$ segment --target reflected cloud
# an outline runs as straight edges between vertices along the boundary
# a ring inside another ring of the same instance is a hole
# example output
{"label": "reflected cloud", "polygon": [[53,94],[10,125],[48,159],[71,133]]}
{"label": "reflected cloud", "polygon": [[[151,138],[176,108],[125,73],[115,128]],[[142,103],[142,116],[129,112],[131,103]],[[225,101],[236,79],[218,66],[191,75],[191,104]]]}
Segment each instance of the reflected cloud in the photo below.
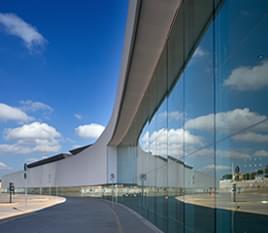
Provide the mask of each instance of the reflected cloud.
{"label": "reflected cloud", "polygon": [[258,157],[268,157],[268,151],[266,150],[259,150],[255,152],[254,155]]}
{"label": "reflected cloud", "polygon": [[227,149],[229,150],[217,150],[216,152],[216,156],[219,157],[227,158],[233,160],[237,160],[250,159],[251,157],[249,153],[244,152],[237,150],[231,149]]}
{"label": "reflected cloud", "polygon": [[224,85],[233,89],[241,91],[253,91],[258,90],[264,88],[268,86],[268,60],[266,60],[255,66],[249,67],[251,66],[242,66],[237,68],[232,71],[230,76],[224,81]]}
{"label": "reflected cloud", "polygon": [[[245,108],[241,109],[238,108],[233,110],[225,112],[221,112],[214,114],[213,113],[188,120],[185,124],[186,129],[192,129],[208,131],[214,131],[214,117],[216,117],[216,126],[217,130],[224,131],[222,132],[231,131],[236,131],[250,126],[259,122],[261,122],[267,119],[266,115],[261,115],[255,112],[251,112],[249,108]],[[264,122],[259,126],[254,127],[254,131],[268,131],[268,122]]]}
{"label": "reflected cloud", "polygon": [[193,54],[193,58],[195,58],[202,57],[206,55],[206,51],[200,47],[198,47]]}
{"label": "reflected cloud", "polygon": [[192,146],[199,145],[203,145],[203,141],[204,141],[202,137],[191,134],[190,132],[181,128],[175,129],[168,129],[162,128],[162,129],[155,131],[150,134],[147,130],[141,138],[140,143],[141,148],[146,152],[150,152],[155,155],[164,155],[179,156],[183,154],[183,142],[188,145]]}
{"label": "reflected cloud", "polygon": [[[217,149],[216,152],[216,156],[220,158],[226,158],[236,160],[248,159],[251,158],[250,154],[248,153],[237,150],[231,149],[226,150],[222,149]],[[212,158],[214,155],[214,149],[208,148],[207,148],[195,152],[192,156],[199,156],[208,157]]]}
{"label": "reflected cloud", "polygon": [[209,164],[209,165],[203,168],[202,170],[208,171],[212,171],[216,169],[218,171],[232,170],[231,169],[231,167],[230,166],[222,165]]}
{"label": "reflected cloud", "polygon": [[266,134],[261,134],[253,132],[245,132],[247,133],[243,133],[235,135],[233,138],[238,141],[252,143],[267,143],[268,141],[268,135]]}
{"label": "reflected cloud", "polygon": [[178,111],[173,111],[169,112],[165,111],[160,113],[159,113],[158,117],[162,120],[166,120],[165,121],[168,119],[170,121],[175,120],[173,121],[177,121],[181,119],[182,119],[183,115],[184,114]]}

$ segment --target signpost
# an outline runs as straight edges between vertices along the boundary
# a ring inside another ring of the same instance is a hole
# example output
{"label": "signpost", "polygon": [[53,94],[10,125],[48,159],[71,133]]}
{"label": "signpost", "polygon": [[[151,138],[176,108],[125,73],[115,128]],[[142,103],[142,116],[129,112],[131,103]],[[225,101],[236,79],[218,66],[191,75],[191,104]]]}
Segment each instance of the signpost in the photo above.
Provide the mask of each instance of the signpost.
{"label": "signpost", "polygon": [[145,182],[147,178],[146,174],[141,174],[140,176],[142,188],[142,194],[141,192],[142,197],[142,201],[144,205],[144,182]]}
{"label": "signpost", "polygon": [[234,182],[239,181],[240,167],[238,166],[236,166],[234,172],[234,177],[233,181],[234,183],[232,185],[233,201],[234,202],[238,201],[237,200],[237,194],[236,196],[237,192],[237,184]]}
{"label": "signpost", "polygon": [[114,205],[114,186],[115,174],[113,173],[112,172],[110,176],[112,183],[112,202]]}
{"label": "signpost", "polygon": [[27,163],[24,163],[24,172],[25,186],[25,204],[27,204],[28,200],[27,201],[28,197],[28,192],[27,188],[28,190],[27,183]]}
{"label": "signpost", "polygon": [[15,187],[13,183],[11,181],[9,184],[9,195],[10,193],[9,203],[12,203],[12,193],[14,196],[15,191]]}

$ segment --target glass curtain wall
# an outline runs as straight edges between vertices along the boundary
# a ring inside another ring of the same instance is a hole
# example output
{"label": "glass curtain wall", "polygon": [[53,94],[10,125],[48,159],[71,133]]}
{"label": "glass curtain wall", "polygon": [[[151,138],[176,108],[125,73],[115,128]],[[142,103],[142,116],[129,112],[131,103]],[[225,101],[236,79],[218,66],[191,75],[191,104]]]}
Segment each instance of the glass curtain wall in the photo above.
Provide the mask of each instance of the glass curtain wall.
{"label": "glass curtain wall", "polygon": [[[227,233],[268,233],[268,227],[268,95],[268,0],[226,0],[221,2],[214,0],[186,0],[178,12],[164,50],[154,74],[155,84],[151,87],[147,117],[139,136],[135,154],[129,166],[135,166],[136,176],[131,186],[136,191],[130,194],[130,189],[118,199],[120,201],[134,209],[162,230],[169,233],[208,233],[212,232]],[[213,12],[205,21],[203,17],[207,10]],[[159,95],[163,95],[159,105]]]}

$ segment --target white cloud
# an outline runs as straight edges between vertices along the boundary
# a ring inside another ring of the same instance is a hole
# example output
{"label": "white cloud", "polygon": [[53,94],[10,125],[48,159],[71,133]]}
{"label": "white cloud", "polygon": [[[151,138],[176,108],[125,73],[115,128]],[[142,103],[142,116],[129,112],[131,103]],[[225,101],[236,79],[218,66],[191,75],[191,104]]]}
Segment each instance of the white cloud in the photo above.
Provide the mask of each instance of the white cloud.
{"label": "white cloud", "polygon": [[60,133],[53,127],[45,123],[35,122],[34,122],[30,124],[26,124],[20,127],[15,128],[6,130],[6,137],[9,141],[10,139],[15,140],[20,140],[20,139],[24,140],[28,140],[49,139],[47,140],[52,139],[60,137]]}
{"label": "white cloud", "polygon": [[[247,108],[243,109],[236,109],[229,111],[216,113],[216,124],[217,130],[225,132],[233,132],[250,126],[259,122],[264,121],[267,117],[251,111]],[[209,114],[207,115],[188,120],[185,124],[186,129],[192,129],[208,131],[214,131],[214,118],[215,114]],[[259,126],[254,127],[254,130],[264,131],[268,131],[268,122],[264,122]]]}
{"label": "white cloud", "polygon": [[146,152],[150,152],[155,155],[160,155],[164,156],[168,155],[170,156],[179,157],[183,155],[183,142],[189,146],[187,147],[193,147],[202,145],[203,141],[201,137],[193,135],[188,131],[185,130],[181,128],[175,129],[166,129],[162,128],[149,134],[149,132],[145,132],[145,133],[142,137],[140,143],[141,148]]}
{"label": "white cloud", "polygon": [[29,100],[22,100],[24,101],[20,101],[21,106],[22,104],[21,109],[23,109],[25,111],[29,111],[34,112],[39,111],[43,111],[49,114],[53,112],[53,108],[46,104],[41,102]]}
{"label": "white cloud", "polygon": [[267,134],[263,134],[252,132],[245,132],[247,133],[242,133],[238,134],[233,137],[235,140],[245,142],[262,143],[268,143],[268,136]]}
{"label": "white cloud", "polygon": [[2,24],[2,26],[8,34],[15,36],[23,40],[27,48],[31,50],[35,47],[43,47],[46,42],[45,38],[39,33],[37,29],[16,15],[11,13],[0,13],[0,27]]}
{"label": "white cloud", "polygon": [[31,120],[32,118],[26,114],[26,113],[19,109],[14,107],[12,107],[3,103],[0,103],[0,121],[6,121],[10,120],[17,121],[26,122]]}
{"label": "white cloud", "polygon": [[74,116],[76,119],[81,120],[83,117],[81,114],[77,113],[75,113]]}
{"label": "white cloud", "polygon": [[[188,152],[192,154],[189,156],[213,157],[215,154],[214,149],[210,148],[206,148],[200,149],[205,145],[204,138],[194,135],[190,132],[183,129],[179,128],[177,129],[162,129],[155,131],[150,135],[148,131],[144,133],[140,140],[140,147],[146,152],[150,152],[155,155],[166,156],[172,156],[177,158],[187,156]],[[231,149],[225,150],[221,149],[217,149],[216,153],[218,158],[221,158],[231,160],[242,160],[251,158],[250,154],[242,151]],[[183,143],[187,146],[183,149]]]}
{"label": "white cloud", "polygon": [[96,139],[101,135],[105,128],[104,126],[99,124],[93,123],[92,124],[82,125],[81,125],[75,129],[76,134],[83,138],[87,138],[95,140]]}
{"label": "white cloud", "polygon": [[232,71],[230,76],[224,81],[224,85],[240,91],[244,91],[257,90],[264,88],[268,86],[268,61],[263,61],[263,62],[257,65],[252,67],[248,66],[242,66],[237,68]]}
{"label": "white cloud", "polygon": [[201,47],[198,47],[195,51],[193,55],[193,57],[197,57],[195,58],[200,57],[202,57],[207,54],[206,53]]}
{"label": "white cloud", "polygon": [[177,121],[181,119],[182,119],[183,114],[177,111],[173,111],[169,112],[166,111],[159,113],[159,118],[162,120],[166,120],[168,118],[170,122],[172,120]]}
{"label": "white cloud", "polygon": [[57,152],[60,148],[59,138],[61,137],[60,133],[53,127],[45,123],[33,122],[34,123],[24,125],[20,127],[5,130],[5,139],[14,141],[14,143],[6,144],[0,144],[0,153],[27,154],[35,152],[48,153]]}
{"label": "white cloud", "polygon": [[[221,158],[231,160],[239,160],[248,159],[251,157],[249,153],[248,153],[230,148],[229,150],[217,149],[216,152],[216,156],[217,158]],[[192,153],[191,156],[204,156],[212,158],[215,154],[214,149],[210,148],[204,148],[204,149],[196,151],[193,155]]]}
{"label": "white cloud", "polygon": [[217,150],[216,153],[216,157],[220,157],[229,159],[234,160],[240,160],[249,159],[251,158],[250,154],[242,151],[231,149],[229,150]]}
{"label": "white cloud", "polygon": [[0,162],[0,170],[9,170],[10,168],[8,165],[2,162]]}
{"label": "white cloud", "polygon": [[268,157],[268,151],[266,150],[259,150],[255,152],[254,155],[254,156],[263,157]]}
{"label": "white cloud", "polygon": [[213,170],[217,169],[215,170],[220,171],[231,170],[231,167],[224,165],[220,165],[210,164],[208,165],[201,170],[207,170],[209,171]]}
{"label": "white cloud", "polygon": [[0,154],[28,154],[32,152],[32,148],[28,146],[17,144],[0,144]]}

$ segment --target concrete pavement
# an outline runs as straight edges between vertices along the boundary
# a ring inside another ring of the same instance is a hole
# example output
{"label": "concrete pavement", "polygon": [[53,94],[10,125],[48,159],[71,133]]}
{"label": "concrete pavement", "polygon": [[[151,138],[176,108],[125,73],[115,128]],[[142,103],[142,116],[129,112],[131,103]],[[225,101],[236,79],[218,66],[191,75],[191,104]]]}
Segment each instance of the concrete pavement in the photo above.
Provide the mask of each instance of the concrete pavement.
{"label": "concrete pavement", "polygon": [[212,208],[223,209],[227,210],[244,212],[257,214],[268,215],[268,194],[264,193],[237,193],[236,202],[233,202],[232,193],[217,193],[216,195],[202,194],[196,194],[180,196],[175,199],[185,203],[206,207]]}
{"label": "concrete pavement", "polygon": [[0,193],[0,220],[20,215],[22,215],[30,213],[36,211],[59,204],[63,203],[66,199],[62,197],[53,196],[39,195],[27,195],[27,199],[23,194],[17,194],[13,196],[13,201],[10,205],[9,200],[9,194],[5,193]]}

